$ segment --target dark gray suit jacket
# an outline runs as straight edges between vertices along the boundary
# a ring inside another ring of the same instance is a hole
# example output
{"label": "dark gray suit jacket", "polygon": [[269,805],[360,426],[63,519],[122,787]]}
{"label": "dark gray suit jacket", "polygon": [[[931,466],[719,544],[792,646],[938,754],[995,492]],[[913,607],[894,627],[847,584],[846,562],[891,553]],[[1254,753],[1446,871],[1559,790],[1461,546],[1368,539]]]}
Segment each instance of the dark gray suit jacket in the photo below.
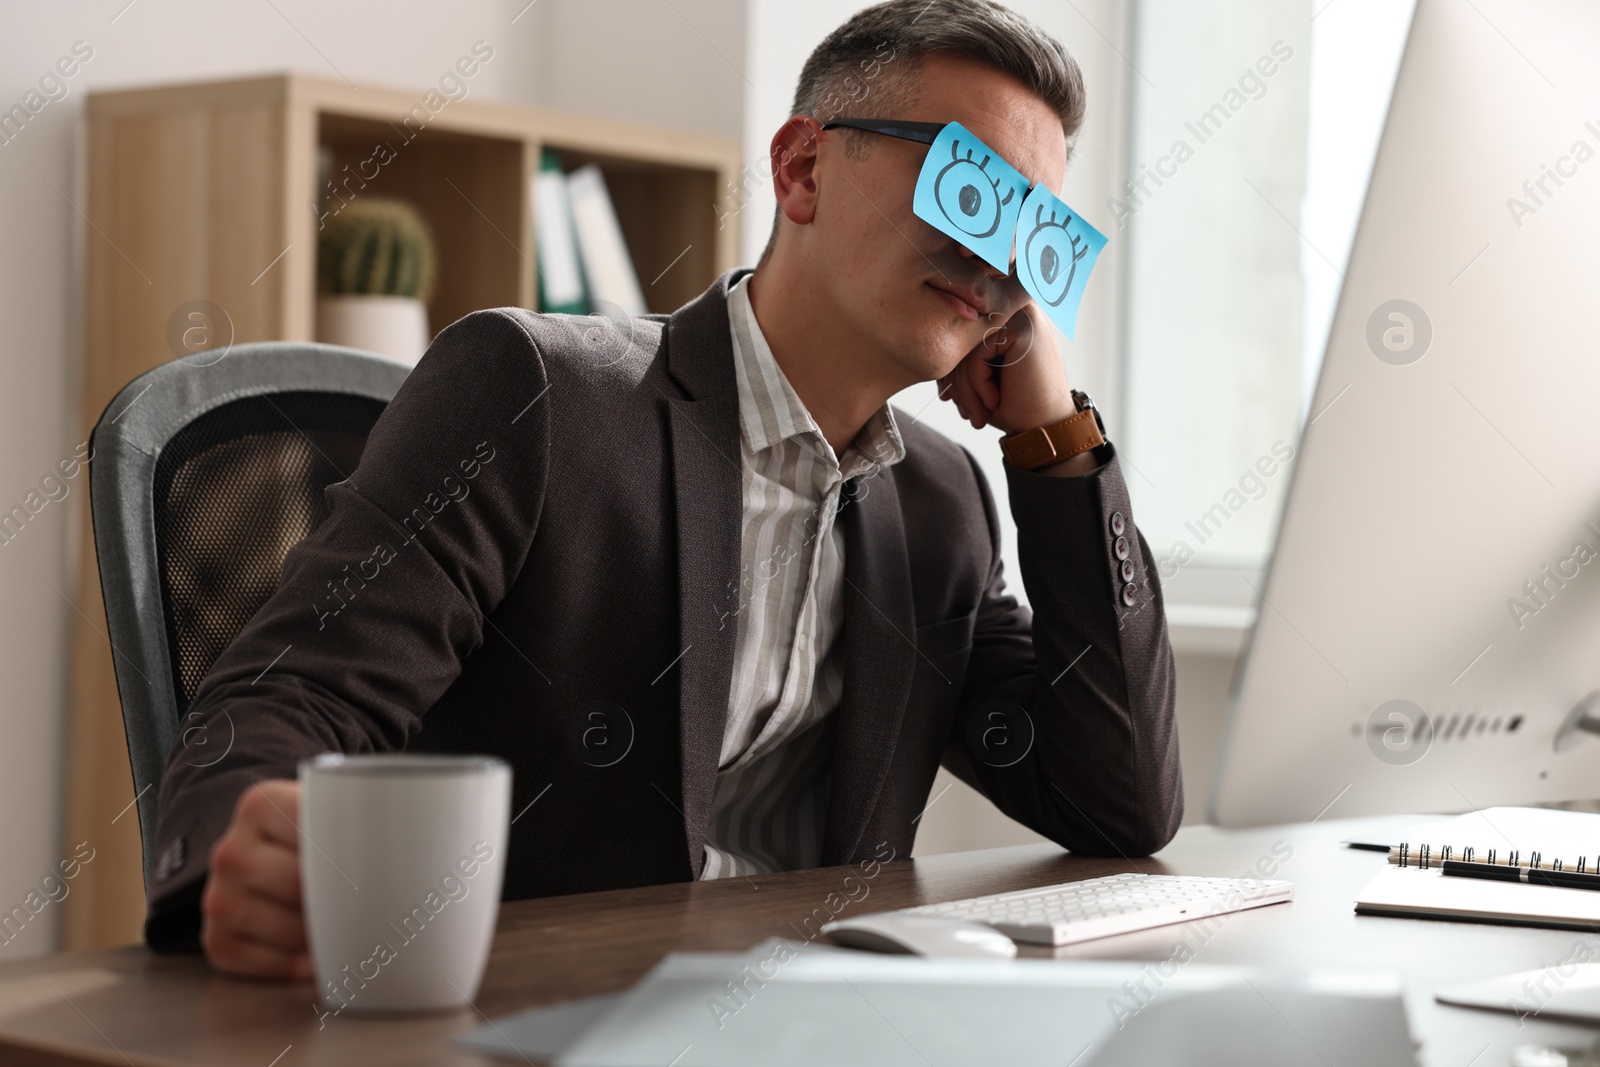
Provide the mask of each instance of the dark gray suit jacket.
{"label": "dark gray suit jacket", "polygon": [[[728,699],[741,597],[741,461],[737,392],[725,294],[746,268],[729,272],[679,311],[616,322],[503,309],[472,313],[441,333],[375,426],[357,470],[327,491],[332,514],[286,557],[280,588],[219,659],[197,693],[185,726],[235,738],[226,758],[203,767],[176,749],[161,783],[157,857],[146,938],[156,948],[194,948],[208,857],[244,788],[263,777],[294,777],[298,761],[321,750],[494,752],[513,764],[515,791],[506,899],[692,879],[698,875]],[[1154,558],[1135,526],[1113,445],[1095,472],[1067,479],[1006,469],[1031,613],[1004,590],[995,501],[967,450],[901,412],[905,459],[854,487],[838,518],[846,546],[843,696],[838,715],[823,863],[857,863],[884,843],[906,856],[941,761],[1014,818],[1073,852],[1146,855],[1169,841],[1182,814],[1172,659]],[[1124,527],[1137,597],[1125,606],[1115,525]]]}

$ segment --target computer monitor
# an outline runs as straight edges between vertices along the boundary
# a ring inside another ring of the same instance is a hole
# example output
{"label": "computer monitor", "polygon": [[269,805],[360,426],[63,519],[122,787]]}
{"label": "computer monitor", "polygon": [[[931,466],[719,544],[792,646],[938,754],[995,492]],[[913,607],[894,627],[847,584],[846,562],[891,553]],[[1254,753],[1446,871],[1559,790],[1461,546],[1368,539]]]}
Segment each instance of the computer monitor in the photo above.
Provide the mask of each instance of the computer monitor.
{"label": "computer monitor", "polygon": [[1576,726],[1574,711],[1600,687],[1600,63],[1600,6],[1576,0],[1421,0],[1417,5],[1245,657],[1238,671],[1209,814],[1220,825],[1252,825],[1387,812],[1449,812],[1491,805],[1600,797],[1600,738]]}

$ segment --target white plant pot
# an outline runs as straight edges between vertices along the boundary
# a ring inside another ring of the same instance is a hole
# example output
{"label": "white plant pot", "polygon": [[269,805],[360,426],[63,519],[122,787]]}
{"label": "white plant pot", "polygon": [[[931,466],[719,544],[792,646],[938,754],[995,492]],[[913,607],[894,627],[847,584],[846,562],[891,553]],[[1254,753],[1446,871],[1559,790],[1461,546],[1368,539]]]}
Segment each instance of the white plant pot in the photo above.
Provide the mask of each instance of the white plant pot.
{"label": "white plant pot", "polygon": [[317,311],[316,337],[319,341],[356,348],[389,358],[408,366],[415,366],[431,341],[426,306],[414,298],[388,295],[342,294],[319,297]]}

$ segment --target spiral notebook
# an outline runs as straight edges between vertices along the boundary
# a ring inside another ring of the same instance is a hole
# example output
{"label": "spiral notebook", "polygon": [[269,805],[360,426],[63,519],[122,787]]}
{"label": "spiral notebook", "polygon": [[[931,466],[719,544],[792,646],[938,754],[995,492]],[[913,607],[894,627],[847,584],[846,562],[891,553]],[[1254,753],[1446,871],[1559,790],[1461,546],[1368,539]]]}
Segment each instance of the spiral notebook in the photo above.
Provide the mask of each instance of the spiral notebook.
{"label": "spiral notebook", "polygon": [[1593,870],[1600,853],[1600,813],[1526,807],[1492,807],[1457,816],[1438,818],[1406,828],[1390,837],[1361,837],[1345,842],[1352,848],[1386,851],[1405,845],[1412,856],[1419,856],[1424,846],[1436,858],[1448,847],[1458,859],[1470,848],[1479,862],[1486,862],[1488,851],[1495,850],[1498,861],[1516,851],[1524,859],[1535,851],[1540,853],[1546,866],[1558,858],[1566,869],[1575,869],[1580,856],[1587,859],[1586,869]]}
{"label": "spiral notebook", "polygon": [[1381,843],[1350,842],[1356,847],[1379,847],[1403,851],[1391,854],[1391,862],[1356,896],[1355,911],[1360,914],[1567,928],[1590,929],[1600,922],[1600,892],[1442,875],[1437,864],[1442,858],[1470,859],[1479,862],[1592,871],[1600,867],[1600,814],[1551,809],[1489,808],[1406,831],[1406,839]]}

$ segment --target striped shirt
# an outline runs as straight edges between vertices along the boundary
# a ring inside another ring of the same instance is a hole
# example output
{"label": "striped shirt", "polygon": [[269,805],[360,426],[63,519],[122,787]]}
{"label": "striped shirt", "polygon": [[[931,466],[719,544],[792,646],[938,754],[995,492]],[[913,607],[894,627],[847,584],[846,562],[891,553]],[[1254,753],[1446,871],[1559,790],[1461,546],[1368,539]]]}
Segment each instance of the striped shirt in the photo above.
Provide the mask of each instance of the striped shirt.
{"label": "striped shirt", "polygon": [[831,778],[833,715],[841,696],[844,542],[834,520],[847,479],[871,476],[904,458],[905,447],[888,403],[876,411],[839,458],[777,364],[756,320],[748,294],[748,273],[729,289],[728,303],[740,407],[743,504],[740,583],[733,677],[716,784],[706,837],[703,879],[817,866],[820,859]]}

